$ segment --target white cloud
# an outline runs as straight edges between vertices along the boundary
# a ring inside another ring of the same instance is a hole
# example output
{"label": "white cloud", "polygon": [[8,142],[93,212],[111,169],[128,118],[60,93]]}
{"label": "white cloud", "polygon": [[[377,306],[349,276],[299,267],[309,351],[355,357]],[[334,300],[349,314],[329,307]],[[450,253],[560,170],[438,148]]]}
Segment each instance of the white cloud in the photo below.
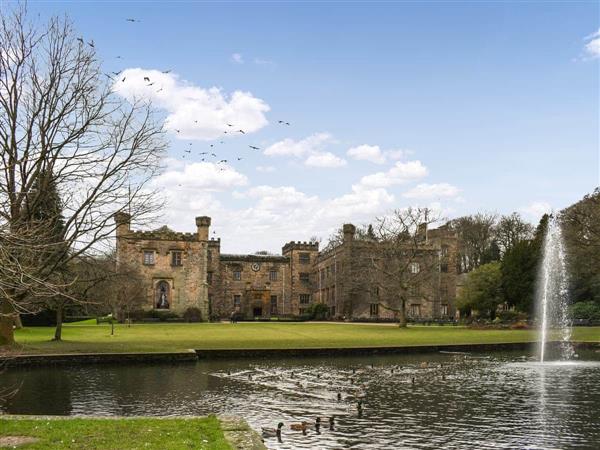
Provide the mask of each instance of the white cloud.
{"label": "white cloud", "polygon": [[393,186],[394,185],[404,184],[408,182],[417,180],[424,177],[429,173],[427,169],[420,161],[416,160],[414,161],[402,162],[398,162],[386,172],[379,172],[362,177],[359,184],[365,187],[376,188]]}
{"label": "white cloud", "polygon": [[600,57],[600,28],[599,30],[586,37],[584,40],[587,41],[585,45],[585,50],[587,54],[593,58]]}
{"label": "white cloud", "polygon": [[329,133],[316,133],[298,141],[288,138],[273,144],[265,149],[263,153],[268,156],[290,156],[305,159],[304,163],[308,166],[327,168],[337,168],[346,165],[346,161],[330,152],[324,151],[324,146],[336,142]]}
{"label": "white cloud", "polygon": [[385,163],[388,159],[393,160],[401,159],[408,155],[408,151],[399,149],[397,150],[391,150],[383,151],[378,145],[372,145],[364,144],[348,149],[347,154],[349,156],[356,160],[364,160],[379,164]]}
{"label": "white cloud", "polygon": [[534,201],[525,207],[521,208],[521,212],[527,215],[532,219],[538,221],[544,214],[552,212],[552,208],[550,204],[546,202],[542,201]]}
{"label": "white cloud", "polygon": [[[238,130],[250,133],[257,131],[268,124],[265,114],[271,109],[263,100],[254,96],[251,92],[235,91],[230,94],[223,93],[221,89],[216,87],[205,89],[180,79],[176,74],[138,68],[131,68],[123,71],[114,82],[114,88],[116,92],[130,101],[137,99],[150,100],[156,106],[166,112],[165,128],[181,139],[212,140],[217,138],[242,135]],[[230,128],[227,124],[235,125]]]}
{"label": "white cloud", "polygon": [[269,173],[273,172],[277,169],[273,166],[257,166],[256,169],[258,172]]}
{"label": "white cloud", "polygon": [[302,157],[312,153],[319,153],[325,144],[333,142],[332,136],[328,133],[316,133],[302,140],[298,141],[288,138],[273,144],[265,149],[263,153],[268,156],[287,156]]}
{"label": "white cloud", "polygon": [[175,160],[171,159],[167,161],[167,169],[154,180],[155,185],[163,190],[169,189],[177,191],[212,192],[224,191],[234,187],[245,186],[248,182],[247,177],[226,164],[217,164],[206,162],[196,162],[189,164],[184,164]]}
{"label": "white cloud", "polygon": [[243,56],[239,53],[233,53],[231,56],[231,61],[234,63],[239,64],[243,64],[244,62]]}
{"label": "white cloud", "polygon": [[351,148],[347,151],[347,155],[356,160],[364,160],[379,164],[385,163],[386,159],[381,150],[379,146],[367,145],[366,144]]}
{"label": "white cloud", "polygon": [[318,153],[310,155],[305,161],[305,165],[314,167],[329,168],[336,168],[341,167],[346,165],[346,161],[330,152],[326,152],[322,153]]}
{"label": "white cloud", "polygon": [[421,199],[430,199],[444,197],[457,197],[461,190],[450,184],[446,183],[430,184],[424,183],[416,186],[403,194],[404,198]]}

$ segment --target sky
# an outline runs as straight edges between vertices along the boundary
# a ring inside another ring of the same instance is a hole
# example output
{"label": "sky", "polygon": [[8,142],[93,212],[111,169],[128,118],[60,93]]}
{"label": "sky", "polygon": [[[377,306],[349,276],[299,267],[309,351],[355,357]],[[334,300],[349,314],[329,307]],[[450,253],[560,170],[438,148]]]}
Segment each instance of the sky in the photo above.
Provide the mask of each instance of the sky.
{"label": "sky", "polygon": [[221,238],[223,253],[252,253],[261,249],[279,253],[284,242],[319,237],[324,241],[343,223],[366,224],[396,208],[427,205],[447,219],[478,212],[506,214],[516,211],[535,223],[545,211],[567,207],[600,184],[599,116],[600,2],[156,2],[29,2],[29,9],[43,20],[54,14],[68,14],[82,38],[93,40],[106,72],[120,72],[113,89],[128,102],[137,96],[149,99],[161,112],[169,145],[163,172],[153,183],[168,199],[160,222],[178,231],[195,231],[194,216],[212,216],[212,236]]}

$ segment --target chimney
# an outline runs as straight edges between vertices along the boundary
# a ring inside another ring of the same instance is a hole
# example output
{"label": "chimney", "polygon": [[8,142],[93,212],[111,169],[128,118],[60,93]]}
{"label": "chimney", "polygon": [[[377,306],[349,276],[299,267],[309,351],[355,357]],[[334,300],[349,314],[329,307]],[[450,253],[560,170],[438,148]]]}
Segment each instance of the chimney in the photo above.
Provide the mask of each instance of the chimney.
{"label": "chimney", "polygon": [[209,238],[209,228],[211,224],[211,218],[207,216],[201,216],[195,218],[197,229],[197,236],[199,241],[207,241]]}
{"label": "chimney", "polygon": [[344,224],[343,227],[343,241],[346,242],[351,242],[354,238],[356,227],[352,224]]}
{"label": "chimney", "polygon": [[113,215],[114,220],[116,224],[116,236],[119,237],[126,234],[130,233],[130,226],[131,218],[130,214],[123,212],[118,212]]}

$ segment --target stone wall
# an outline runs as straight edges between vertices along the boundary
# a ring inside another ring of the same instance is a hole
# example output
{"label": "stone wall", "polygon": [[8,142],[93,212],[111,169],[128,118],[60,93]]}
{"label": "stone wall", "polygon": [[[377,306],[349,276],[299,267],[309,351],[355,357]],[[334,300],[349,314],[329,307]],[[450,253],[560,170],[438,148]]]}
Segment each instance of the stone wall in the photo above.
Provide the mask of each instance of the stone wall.
{"label": "stone wall", "polygon": [[314,301],[314,295],[317,279],[315,270],[318,254],[318,243],[300,242],[291,241],[283,246],[282,253],[284,256],[289,258],[290,270],[290,308],[291,314],[298,315],[302,315]]}
{"label": "stone wall", "polygon": [[[146,309],[157,309],[161,286],[168,290],[169,310],[182,315],[189,307],[199,308],[205,320],[209,318],[227,318],[236,313],[246,318],[301,315],[314,303],[322,303],[328,306],[331,318],[391,319],[397,317],[397,312],[384,305],[398,309],[398,294],[388,287],[385,293],[379,287],[385,285],[364,267],[377,253],[377,244],[374,240],[355,239],[355,227],[351,224],[343,225],[343,242],[321,254],[317,243],[290,241],[282,247],[282,255],[241,255],[221,254],[221,239],[209,239],[210,217],[196,217],[197,233],[179,233],[164,227],[154,231],[130,231],[128,215],[121,213],[114,216],[117,223],[117,263],[137,267],[145,281]],[[415,319],[450,318],[454,316],[457,278],[456,268],[457,248],[457,236],[444,227],[429,231],[424,227],[418,231],[423,241],[414,260],[426,268],[417,288],[405,293],[407,315]],[[173,252],[181,252],[181,265],[173,264]],[[151,252],[154,257],[152,265],[144,260],[144,252]]]}
{"label": "stone wall", "polygon": [[281,256],[261,255],[235,255],[221,254],[218,263],[218,267],[213,276],[213,284],[211,288],[215,293],[212,298],[213,302],[213,311],[221,317],[229,317],[233,311],[247,318],[258,317],[267,318],[273,316],[291,314],[289,303],[290,293],[290,279],[289,258]]}
{"label": "stone wall", "polygon": [[[117,257],[118,265],[136,268],[145,282],[145,292],[147,300],[144,310],[171,311],[181,315],[189,308],[198,308],[202,313],[202,318],[207,321],[209,312],[208,305],[208,288],[206,280],[207,268],[207,241],[198,240],[198,236],[192,233],[177,233],[165,227],[149,232],[134,232],[129,229],[128,223],[118,223],[117,234]],[[165,286],[165,295],[169,307],[159,307],[159,298],[161,294],[161,286]],[[173,253],[178,251],[181,256],[180,265],[174,265]],[[145,253],[153,254],[152,261],[145,259]],[[125,220],[122,215],[116,220]]]}

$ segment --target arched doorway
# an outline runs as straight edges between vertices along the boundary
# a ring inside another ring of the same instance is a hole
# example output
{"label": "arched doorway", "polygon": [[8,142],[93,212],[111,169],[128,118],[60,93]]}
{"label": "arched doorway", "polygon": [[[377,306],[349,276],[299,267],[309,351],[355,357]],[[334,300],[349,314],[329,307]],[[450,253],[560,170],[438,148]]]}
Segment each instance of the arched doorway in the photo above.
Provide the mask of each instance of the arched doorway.
{"label": "arched doorway", "polygon": [[169,283],[163,280],[159,282],[156,286],[156,301],[155,305],[156,309],[170,309],[170,288]]}

